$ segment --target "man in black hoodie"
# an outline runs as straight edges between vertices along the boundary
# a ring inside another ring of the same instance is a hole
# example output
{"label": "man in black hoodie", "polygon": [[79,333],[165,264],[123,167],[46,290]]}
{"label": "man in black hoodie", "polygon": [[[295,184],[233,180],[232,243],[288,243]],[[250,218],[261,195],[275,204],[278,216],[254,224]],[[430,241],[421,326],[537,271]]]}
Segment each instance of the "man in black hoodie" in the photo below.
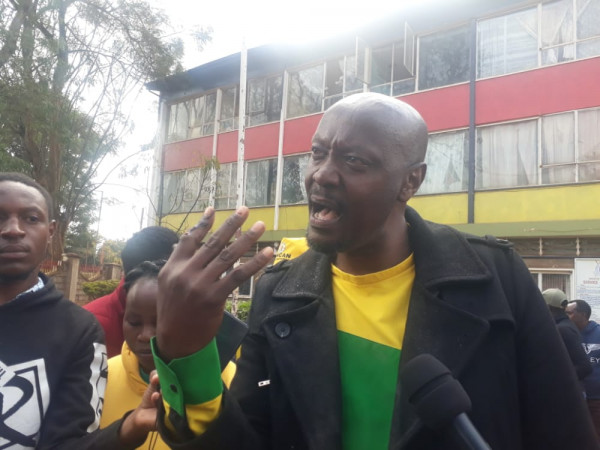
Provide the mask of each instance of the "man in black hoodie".
{"label": "man in black hoodie", "polygon": [[542,294],[554,319],[560,334],[570,357],[578,378],[580,381],[592,372],[592,368],[588,358],[583,349],[581,336],[576,326],[568,317],[565,312],[565,307],[568,303],[566,295],[562,290],[554,288],[544,290]]}

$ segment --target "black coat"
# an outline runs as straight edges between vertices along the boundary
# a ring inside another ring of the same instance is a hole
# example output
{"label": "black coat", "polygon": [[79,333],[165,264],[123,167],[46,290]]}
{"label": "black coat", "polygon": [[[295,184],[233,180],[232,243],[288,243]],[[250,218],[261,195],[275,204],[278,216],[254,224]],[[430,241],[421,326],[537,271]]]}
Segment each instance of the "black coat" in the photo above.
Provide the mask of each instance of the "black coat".
{"label": "black coat", "polygon": [[[507,243],[493,239],[466,236],[449,227],[426,222],[409,207],[406,216],[410,226],[410,242],[414,253],[416,273],[409,309],[400,367],[418,354],[431,353],[448,366],[462,384],[472,400],[471,420],[494,450],[543,449],[596,449],[598,445],[570,361],[539,291],[522,261]],[[310,250],[295,260],[287,261],[269,269],[258,282],[249,322],[250,332],[242,347],[242,356],[230,391],[224,391],[222,413],[205,434],[176,448],[229,449],[307,449],[332,450],[341,449],[341,413],[342,409],[335,315],[331,283],[330,260],[322,254]],[[421,423],[398,388],[390,442],[390,449],[456,449],[447,434],[435,434]],[[270,384],[258,386],[265,379]]]}
{"label": "black coat", "polygon": [[581,334],[575,325],[561,309],[559,312],[552,312],[557,328],[567,350],[578,379],[582,380],[593,371],[590,361],[583,348]]}

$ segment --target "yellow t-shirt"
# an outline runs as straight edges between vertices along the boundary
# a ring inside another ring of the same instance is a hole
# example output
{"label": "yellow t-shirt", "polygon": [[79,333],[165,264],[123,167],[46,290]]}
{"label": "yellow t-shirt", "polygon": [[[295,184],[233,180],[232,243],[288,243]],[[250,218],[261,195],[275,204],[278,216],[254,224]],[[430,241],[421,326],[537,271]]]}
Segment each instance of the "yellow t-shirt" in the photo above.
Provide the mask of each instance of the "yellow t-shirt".
{"label": "yellow t-shirt", "polygon": [[345,273],[332,265],[332,277],[337,327],[342,393],[342,437],[344,450],[383,450],[388,448],[391,425],[398,380],[398,371],[411,292],[415,273],[413,255],[392,268],[380,272],[358,276]]}

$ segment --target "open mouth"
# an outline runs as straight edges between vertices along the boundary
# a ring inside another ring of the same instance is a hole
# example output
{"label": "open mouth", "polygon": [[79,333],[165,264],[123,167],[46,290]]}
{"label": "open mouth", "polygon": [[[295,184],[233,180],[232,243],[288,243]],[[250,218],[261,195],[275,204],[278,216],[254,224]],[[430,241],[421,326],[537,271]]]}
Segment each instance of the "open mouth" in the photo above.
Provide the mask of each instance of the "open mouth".
{"label": "open mouth", "polygon": [[311,221],[315,224],[325,225],[330,223],[337,222],[342,216],[342,212],[338,206],[330,202],[321,202],[313,201],[311,205]]}

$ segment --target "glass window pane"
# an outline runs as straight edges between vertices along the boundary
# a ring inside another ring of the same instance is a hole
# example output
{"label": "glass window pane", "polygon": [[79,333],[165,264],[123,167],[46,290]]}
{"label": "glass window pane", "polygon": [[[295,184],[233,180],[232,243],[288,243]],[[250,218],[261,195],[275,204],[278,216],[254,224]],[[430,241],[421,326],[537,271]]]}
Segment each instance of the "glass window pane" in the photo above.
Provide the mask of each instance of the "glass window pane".
{"label": "glass window pane", "polygon": [[457,132],[439,133],[430,135],[426,154],[427,172],[425,179],[418,192],[422,194],[426,194],[450,192],[458,192],[467,190],[468,171],[468,134],[467,130],[455,131]]}
{"label": "glass window pane", "polygon": [[246,162],[246,169],[245,204],[250,207],[255,206],[266,206],[274,204],[275,196],[276,174],[277,168],[276,159],[271,159],[267,160]]}
{"label": "glass window pane", "polygon": [[358,91],[362,92],[363,88],[363,83],[356,76],[356,56],[347,56],[345,64],[345,92]]}
{"label": "glass window pane", "polygon": [[265,109],[266,99],[266,78],[261,78],[259,79],[248,80],[248,105],[247,103],[248,113],[251,115],[255,113],[263,113]]}
{"label": "glass window pane", "polygon": [[542,184],[553,184],[575,182],[575,140],[574,117],[574,113],[568,113],[542,117]]}
{"label": "glass window pane", "polygon": [[450,31],[441,32],[420,38],[419,55],[419,89],[421,90],[468,81],[469,68],[469,45],[468,28],[464,26]]}
{"label": "glass window pane", "polygon": [[600,0],[577,0],[576,4],[577,10],[577,40],[580,41],[577,45],[577,58],[586,58],[600,55]]}
{"label": "glass window pane", "polygon": [[281,75],[273,77],[257,79],[249,81],[248,110],[248,125],[251,126],[280,120],[282,104],[282,89],[283,77]]}
{"label": "glass window pane", "polygon": [[541,291],[552,288],[556,288],[561,290],[569,295],[570,291],[570,275],[566,274],[560,274],[542,273],[542,282]]}
{"label": "glass window pane", "polygon": [[214,124],[216,109],[216,93],[211,93],[191,100],[191,132],[190,137],[199,137],[213,134],[214,130]]}
{"label": "glass window pane", "polygon": [[371,67],[371,85],[376,86],[391,82],[392,76],[392,60],[393,48],[392,44],[387,46],[378,48],[372,50]]}
{"label": "glass window pane", "polygon": [[170,142],[187,139],[188,137],[189,124],[190,117],[189,113],[190,101],[182,102],[171,105],[169,119],[169,127],[167,135],[167,141]]}
{"label": "glass window pane", "polygon": [[[394,43],[393,72],[393,80],[397,81],[412,77],[412,57],[409,57],[405,62],[405,46],[404,41]],[[408,66],[405,64],[409,64]]]}
{"label": "glass window pane", "polygon": [[542,65],[553,64],[574,59],[574,33],[573,4],[572,0],[561,0],[561,1],[549,3],[542,3],[541,35],[542,47]]}
{"label": "glass window pane", "polygon": [[177,213],[182,211],[183,195],[182,189],[183,179],[185,175],[185,171],[180,171],[178,172],[168,172],[164,174],[163,181],[163,193],[161,209],[163,216],[170,214]]}
{"label": "glass window pane", "polygon": [[219,130],[221,132],[229,131],[237,129],[239,106],[238,104],[239,88],[240,87],[237,86],[222,90]]}
{"label": "glass window pane", "polygon": [[330,60],[326,62],[326,73],[325,96],[330,96],[343,93],[344,77],[343,69],[344,63],[344,59]]}
{"label": "glass window pane", "polygon": [[221,164],[219,169],[217,172],[217,182],[215,196],[215,209],[232,209],[236,207],[237,194],[237,190],[236,186],[237,182],[237,163],[229,163],[225,164]]}
{"label": "glass window pane", "polygon": [[309,114],[320,112],[322,107],[323,89],[323,64],[302,70],[290,74],[288,97],[288,117],[291,118]]}
{"label": "glass window pane", "polygon": [[397,96],[414,92],[415,90],[415,78],[410,78],[405,80],[399,81],[393,83],[392,94],[393,96]]}
{"label": "glass window pane", "polygon": [[283,165],[282,194],[282,204],[288,204],[307,203],[307,198],[304,180],[304,176],[309,159],[309,155],[307,154],[294,156],[286,157],[285,156]]}
{"label": "glass window pane", "polygon": [[577,0],[576,4],[577,6],[577,39],[579,40],[594,37],[600,37],[600,0]]}
{"label": "glass window pane", "polygon": [[591,161],[600,161],[600,109],[595,109],[578,112],[578,117],[579,169],[579,181],[593,181],[600,180],[600,163]]}
{"label": "glass window pane", "polygon": [[494,188],[533,185],[537,184],[537,120],[477,128],[476,188]]}
{"label": "glass window pane", "polygon": [[520,71],[536,67],[538,58],[537,15],[537,10],[535,8],[504,16],[478,22],[478,78],[487,77]]}

